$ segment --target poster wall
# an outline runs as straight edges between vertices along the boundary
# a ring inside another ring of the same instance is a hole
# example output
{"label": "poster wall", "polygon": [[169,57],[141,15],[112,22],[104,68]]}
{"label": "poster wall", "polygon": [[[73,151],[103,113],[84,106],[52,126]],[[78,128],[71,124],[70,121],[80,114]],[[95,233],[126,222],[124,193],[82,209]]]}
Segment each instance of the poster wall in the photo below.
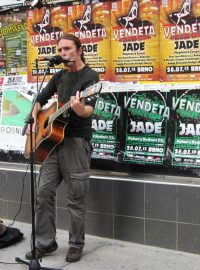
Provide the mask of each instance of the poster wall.
{"label": "poster wall", "polygon": [[[139,91],[130,90],[129,92],[120,92],[120,83],[116,89],[110,86],[113,92],[106,91],[106,82],[104,85],[105,91],[102,92],[97,100],[93,116],[92,124],[93,132],[92,142],[93,148],[92,159],[108,160],[132,164],[163,165],[166,159],[169,159],[167,164],[174,167],[187,167],[191,168],[200,167],[200,89],[161,91],[157,90]],[[0,150],[6,152],[11,150],[15,152],[24,153],[25,137],[21,135],[22,129],[24,125],[24,120],[29,112],[34,96],[37,91],[37,83],[27,83],[27,75],[21,75],[19,76],[6,76],[0,80],[0,106],[1,110],[0,125]],[[171,153],[169,158],[166,149]]]}
{"label": "poster wall", "polygon": [[92,68],[98,72],[101,80],[110,80],[110,2],[103,2],[90,5],[76,5],[68,7],[68,33],[77,36],[81,40],[83,47],[84,54],[87,64]]}
{"label": "poster wall", "polygon": [[148,1],[136,0],[123,0],[121,1],[113,2],[111,6],[111,81],[143,81],[159,80],[159,5],[157,0]]}
{"label": "poster wall", "polygon": [[[66,33],[71,33],[81,39],[86,60],[89,65],[98,72],[105,87],[97,101],[95,108],[92,122],[93,134],[92,141],[93,149],[92,158],[120,162],[128,164],[167,165],[174,167],[200,167],[200,87],[192,86],[191,81],[199,81],[200,67],[200,52],[199,47],[200,27],[200,0],[178,0],[174,1],[142,0],[123,0],[119,1],[102,2],[69,6],[49,6],[24,12],[4,15],[0,16],[0,151],[10,151],[24,153],[25,138],[21,134],[25,119],[30,109],[33,98],[36,92],[36,82],[37,78],[36,61],[49,56],[57,55],[57,39]],[[39,82],[43,78],[43,74],[47,65],[47,61],[38,61]],[[63,65],[50,68],[46,81],[50,79],[53,74],[61,69]],[[175,81],[182,82],[174,91]],[[172,82],[173,90],[167,82]],[[159,83],[160,80],[167,83]]]}
{"label": "poster wall", "polygon": [[[38,61],[38,69],[36,68],[37,60],[50,56],[53,56],[57,54],[57,40],[65,33],[67,33],[67,9],[65,6],[59,7],[51,7],[53,8],[45,7],[40,9],[28,10],[27,13],[27,48],[29,53],[27,57],[28,71],[28,82],[36,82],[38,73],[38,80],[41,81],[44,73],[47,66],[47,61]],[[61,69],[61,66],[57,66],[55,67],[51,67],[48,72],[45,81],[48,81],[52,76],[55,73]]]}
{"label": "poster wall", "polygon": [[163,81],[180,81],[199,80],[200,76],[200,23],[200,0],[169,0],[167,1],[160,1],[160,46],[161,50],[160,67],[160,79]]}

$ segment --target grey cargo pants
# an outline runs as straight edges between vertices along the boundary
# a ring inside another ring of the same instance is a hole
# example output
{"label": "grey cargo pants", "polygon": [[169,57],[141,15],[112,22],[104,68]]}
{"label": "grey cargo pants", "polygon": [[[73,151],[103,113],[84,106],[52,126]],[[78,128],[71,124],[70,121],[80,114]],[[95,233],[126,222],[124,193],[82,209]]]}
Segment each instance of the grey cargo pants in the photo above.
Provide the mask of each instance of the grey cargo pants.
{"label": "grey cargo pants", "polygon": [[89,179],[90,157],[91,152],[90,149],[90,142],[80,137],[67,137],[53,151],[47,160],[42,164],[40,174],[38,178],[37,206],[36,209],[36,246],[49,247],[55,240],[56,234],[55,215],[56,217],[55,208],[56,189],[63,179],[66,186],[66,200],[69,213],[69,246],[77,247],[81,249],[84,245],[85,223],[85,217],[87,210],[87,197],[89,186]]}

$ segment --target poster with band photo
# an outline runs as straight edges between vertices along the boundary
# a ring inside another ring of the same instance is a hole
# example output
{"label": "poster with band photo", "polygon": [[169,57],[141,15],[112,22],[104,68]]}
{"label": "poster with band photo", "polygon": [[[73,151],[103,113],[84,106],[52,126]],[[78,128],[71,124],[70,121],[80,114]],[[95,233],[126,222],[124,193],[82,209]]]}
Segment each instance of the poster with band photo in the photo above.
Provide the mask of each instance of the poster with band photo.
{"label": "poster with band photo", "polygon": [[162,81],[172,81],[199,80],[200,76],[200,0],[171,0],[165,1],[161,0],[160,3],[160,46],[161,50],[160,69],[160,76]]}
{"label": "poster with band photo", "polygon": [[68,33],[76,36],[80,39],[83,46],[84,55],[87,63],[90,67],[99,73],[100,80],[110,80],[110,2],[104,2],[102,3],[97,3],[89,5],[76,5],[68,7]]}
{"label": "poster with band photo", "polygon": [[147,1],[137,0],[123,0],[119,2],[112,2],[111,5],[111,80],[120,82],[129,81],[146,81],[159,80],[159,4],[158,0]]}
{"label": "poster with band photo", "polygon": [[[57,41],[63,34],[67,33],[67,7],[63,6],[57,7],[44,7],[40,9],[28,10],[27,13],[27,47],[28,53],[27,57],[28,69],[28,82],[36,82],[38,73],[38,81],[41,81],[44,73],[47,66],[48,61],[38,61],[38,71],[36,65],[36,60],[47,57],[57,55]],[[58,71],[62,68],[62,65],[50,67],[49,71],[47,74],[45,81],[49,81],[50,78]]]}

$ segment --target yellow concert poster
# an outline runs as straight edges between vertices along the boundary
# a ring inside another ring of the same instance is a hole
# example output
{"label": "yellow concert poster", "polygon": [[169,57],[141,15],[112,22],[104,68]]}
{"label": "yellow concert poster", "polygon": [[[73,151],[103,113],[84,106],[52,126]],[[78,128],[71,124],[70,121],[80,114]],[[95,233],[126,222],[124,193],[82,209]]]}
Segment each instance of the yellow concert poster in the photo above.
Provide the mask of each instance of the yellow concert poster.
{"label": "yellow concert poster", "polygon": [[68,7],[68,33],[77,36],[81,41],[83,45],[83,49],[86,62],[89,66],[98,72],[101,80],[110,80],[110,17],[110,2],[104,2],[102,3],[97,3],[89,5],[76,5]]}
{"label": "yellow concert poster", "polygon": [[[38,81],[41,81],[44,73],[47,66],[48,61],[39,61],[46,57],[53,56],[57,54],[57,41],[63,34],[67,33],[67,7],[63,6],[50,8],[44,7],[40,9],[36,9],[27,11],[27,47],[28,55],[27,53],[28,73],[28,82],[36,82],[38,73]],[[51,78],[53,74],[61,69],[61,64],[60,66],[50,67],[46,77],[45,81],[47,81]]]}
{"label": "yellow concert poster", "polygon": [[111,81],[117,81],[121,82],[126,81],[146,81],[159,80],[159,0],[124,0],[117,2],[112,2],[111,7]]}
{"label": "yellow concert poster", "polygon": [[160,64],[161,69],[160,72],[162,81],[182,81],[199,80],[200,76],[200,0],[169,0],[165,1],[160,1],[160,51],[161,55]]}

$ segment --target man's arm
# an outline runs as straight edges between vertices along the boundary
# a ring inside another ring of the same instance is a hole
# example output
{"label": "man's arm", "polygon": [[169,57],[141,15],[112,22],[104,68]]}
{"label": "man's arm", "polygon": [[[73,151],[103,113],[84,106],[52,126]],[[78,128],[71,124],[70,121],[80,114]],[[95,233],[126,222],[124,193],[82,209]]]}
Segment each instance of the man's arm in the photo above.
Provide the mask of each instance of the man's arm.
{"label": "man's arm", "polygon": [[[58,81],[62,71],[56,73],[50,80],[46,86],[42,91],[38,97],[35,105],[33,109],[32,115],[34,119],[33,128],[33,132],[35,132],[36,126],[37,116],[39,112],[42,108],[54,94],[55,93],[57,89],[57,85],[56,81]],[[30,126],[28,126],[26,133],[28,136],[30,133]]]}
{"label": "man's arm", "polygon": [[[96,100],[94,99],[90,100],[90,101],[86,98],[84,98],[80,100],[80,92],[77,92],[76,95],[71,97],[70,102],[71,107],[78,116],[87,118],[88,117],[92,115],[94,108]],[[83,83],[82,90],[84,90],[89,87],[93,85],[95,83],[99,82],[99,74],[93,70],[91,69],[87,74],[86,79],[85,77],[85,82]]]}
{"label": "man's arm", "polygon": [[84,100],[85,99],[80,100],[80,95],[79,91],[77,91],[76,96],[72,96],[70,99],[70,103],[71,107],[75,112],[78,116],[87,118],[88,117],[93,113],[93,107],[88,105],[85,105]]}
{"label": "man's arm", "polygon": [[[35,132],[36,126],[37,116],[42,107],[39,102],[36,102],[36,103],[33,109],[32,116],[34,120],[34,122],[32,128],[33,133]],[[26,135],[29,135],[30,133],[30,125],[28,125],[28,127],[26,131]]]}

